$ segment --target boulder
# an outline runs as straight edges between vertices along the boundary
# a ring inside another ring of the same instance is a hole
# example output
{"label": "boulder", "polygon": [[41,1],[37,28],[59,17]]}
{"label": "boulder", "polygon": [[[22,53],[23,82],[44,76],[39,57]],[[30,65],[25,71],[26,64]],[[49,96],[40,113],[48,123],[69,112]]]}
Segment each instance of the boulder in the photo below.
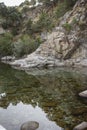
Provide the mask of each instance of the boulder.
{"label": "boulder", "polygon": [[5,32],[5,31],[1,26],[0,28],[0,35],[4,34]]}
{"label": "boulder", "polygon": [[1,92],[0,97],[6,97],[6,93],[2,93]]}
{"label": "boulder", "polygon": [[25,122],[21,127],[21,130],[35,130],[39,127],[39,123],[35,121],[27,121],[29,122]]}
{"label": "boulder", "polygon": [[75,126],[73,130],[83,130],[87,129],[87,122],[82,122],[82,123],[78,125],[76,127]]}
{"label": "boulder", "polygon": [[84,91],[80,93],[79,94],[80,97],[87,98],[87,90]]}
{"label": "boulder", "polygon": [[2,61],[6,62],[9,61],[14,61],[15,59],[15,57],[13,56],[4,56],[6,57],[2,57],[1,60]]}

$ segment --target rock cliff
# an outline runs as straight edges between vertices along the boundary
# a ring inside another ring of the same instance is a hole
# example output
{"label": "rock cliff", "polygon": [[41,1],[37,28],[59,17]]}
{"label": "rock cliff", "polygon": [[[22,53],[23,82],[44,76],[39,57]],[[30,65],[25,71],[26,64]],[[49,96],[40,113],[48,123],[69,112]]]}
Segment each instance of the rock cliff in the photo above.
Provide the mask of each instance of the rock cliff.
{"label": "rock cliff", "polygon": [[44,67],[51,66],[79,66],[77,65],[83,66],[87,66],[87,0],[78,0],[73,9],[65,14],[60,20],[58,27],[54,28],[52,32],[50,33],[51,34],[47,33],[45,42],[42,44],[40,46],[35,52],[27,56],[28,57],[20,60],[17,60],[14,62],[9,63],[14,66],[18,67],[21,69],[28,69],[32,67],[39,67],[46,66]]}

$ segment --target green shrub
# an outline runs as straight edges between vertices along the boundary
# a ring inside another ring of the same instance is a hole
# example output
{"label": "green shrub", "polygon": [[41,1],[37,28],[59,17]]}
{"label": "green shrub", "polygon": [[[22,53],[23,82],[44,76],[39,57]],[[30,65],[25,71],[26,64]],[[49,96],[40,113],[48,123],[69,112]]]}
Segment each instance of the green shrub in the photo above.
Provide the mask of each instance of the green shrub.
{"label": "green shrub", "polygon": [[86,27],[86,22],[85,24],[83,20],[81,23],[81,20],[78,24],[80,28],[80,30],[84,30]]}
{"label": "green shrub", "polygon": [[73,7],[77,0],[65,0],[67,7]]}
{"label": "green shrub", "polygon": [[9,29],[9,27],[12,32],[13,34],[14,35],[18,34],[18,31],[22,24],[21,25],[22,21],[22,14],[18,11],[16,7],[10,7],[8,8],[7,9],[6,15],[5,17],[4,15],[5,19],[2,23],[2,27],[5,29]]}
{"label": "green shrub", "polygon": [[38,21],[36,21],[38,22],[32,25],[33,31],[35,30],[36,32],[40,32],[45,30],[48,31],[52,30],[52,29],[54,26],[53,22],[50,16],[46,13],[42,12],[40,16]]}
{"label": "green shrub", "polygon": [[29,36],[25,34],[26,35],[21,36],[19,40],[18,38],[18,41],[14,42],[12,48],[13,48],[12,51],[13,49],[13,54],[17,57],[21,57],[25,55],[29,54],[35,51],[39,45],[40,44],[40,40],[38,39],[35,40],[30,37]]}
{"label": "green shrub", "polygon": [[7,33],[2,36],[0,36],[0,56],[12,55],[12,45],[11,47],[12,43],[13,37],[10,33]]}
{"label": "green shrub", "polygon": [[71,24],[67,23],[66,23],[64,24],[63,25],[63,26],[67,33],[69,33],[70,32],[72,28]]}
{"label": "green shrub", "polygon": [[59,2],[55,12],[55,17],[58,18],[62,17],[68,10],[66,2],[65,1],[63,2]]}
{"label": "green shrub", "polygon": [[51,18],[48,14],[43,12],[44,13],[41,13],[38,23],[41,28],[47,30],[48,31],[52,29],[53,27],[52,19]]}
{"label": "green shrub", "polygon": [[74,17],[72,21],[72,24],[78,24],[78,22],[76,18]]}

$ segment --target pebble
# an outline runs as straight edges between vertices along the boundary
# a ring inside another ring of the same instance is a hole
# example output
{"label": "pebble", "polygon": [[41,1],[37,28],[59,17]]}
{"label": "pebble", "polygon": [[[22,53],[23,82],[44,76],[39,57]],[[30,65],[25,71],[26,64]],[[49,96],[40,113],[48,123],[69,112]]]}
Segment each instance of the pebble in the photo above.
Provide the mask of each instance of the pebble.
{"label": "pebble", "polygon": [[35,130],[39,127],[39,123],[35,121],[27,121],[29,122],[25,122],[23,125],[22,123],[21,130]]}

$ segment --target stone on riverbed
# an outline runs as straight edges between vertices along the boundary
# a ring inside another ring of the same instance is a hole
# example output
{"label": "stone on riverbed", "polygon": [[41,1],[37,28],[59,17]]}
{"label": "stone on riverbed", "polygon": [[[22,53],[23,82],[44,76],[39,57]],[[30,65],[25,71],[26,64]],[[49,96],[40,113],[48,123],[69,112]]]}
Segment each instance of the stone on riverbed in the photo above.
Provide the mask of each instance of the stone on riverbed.
{"label": "stone on riverbed", "polygon": [[79,94],[80,97],[87,98],[87,90],[84,91],[80,93]]}
{"label": "stone on riverbed", "polygon": [[83,130],[87,129],[87,122],[82,122],[82,123],[78,125],[76,127],[75,126],[73,130]]}
{"label": "stone on riverbed", "polygon": [[39,123],[35,121],[27,121],[29,122],[25,122],[21,127],[21,130],[35,130],[39,127]]}

